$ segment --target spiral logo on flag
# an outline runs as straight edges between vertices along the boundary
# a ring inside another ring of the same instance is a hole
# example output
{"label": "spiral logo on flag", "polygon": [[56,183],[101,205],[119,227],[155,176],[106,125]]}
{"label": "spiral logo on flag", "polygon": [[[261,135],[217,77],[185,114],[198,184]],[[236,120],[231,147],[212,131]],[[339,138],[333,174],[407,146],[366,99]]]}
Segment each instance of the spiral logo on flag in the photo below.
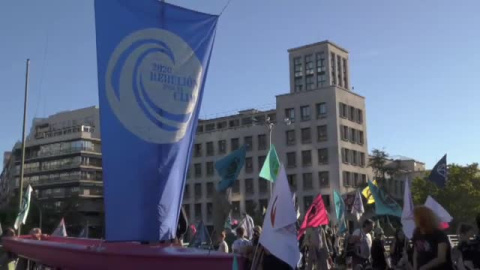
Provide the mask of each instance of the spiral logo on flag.
{"label": "spiral logo on flag", "polygon": [[114,113],[126,129],[145,141],[162,144],[178,142],[184,137],[197,105],[202,75],[202,66],[192,49],[182,38],[166,30],[154,28],[150,28],[135,32],[125,37],[118,45],[113,52],[108,63],[105,81],[107,99]]}

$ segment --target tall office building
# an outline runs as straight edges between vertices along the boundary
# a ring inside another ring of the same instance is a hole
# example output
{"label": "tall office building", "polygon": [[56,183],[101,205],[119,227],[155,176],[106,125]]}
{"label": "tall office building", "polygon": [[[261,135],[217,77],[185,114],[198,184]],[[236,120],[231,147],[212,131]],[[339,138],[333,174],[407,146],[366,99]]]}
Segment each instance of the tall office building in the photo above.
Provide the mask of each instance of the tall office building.
{"label": "tall office building", "polygon": [[273,123],[272,142],[277,150],[280,160],[285,166],[291,188],[296,192],[297,204],[301,213],[305,212],[318,194],[322,194],[327,208],[333,212],[333,191],[337,190],[343,193],[355,190],[356,186],[365,183],[370,172],[367,168],[368,153],[365,114],[365,98],[350,90],[348,51],[328,41],[289,49],[290,93],[276,96],[276,109],[261,111],[253,109],[241,111],[237,114],[213,119],[200,120],[195,141],[184,198],[184,207],[191,221],[202,220],[211,225],[213,208],[212,197],[216,183],[220,180],[214,169],[215,162],[242,145],[247,145],[246,164],[232,190],[233,217],[239,217],[242,212],[250,213],[267,206],[270,192],[269,182],[259,178],[259,172],[267,154],[269,146],[269,123]]}
{"label": "tall office building", "polygon": [[[33,188],[32,201],[32,212],[36,212],[38,207],[40,212],[50,214],[43,217],[43,224],[55,224],[60,220],[49,220],[54,212],[57,218],[65,216],[67,221],[76,226],[73,230],[80,230],[83,224],[88,224],[92,232],[98,229],[98,234],[102,235],[103,217],[103,189],[99,121],[99,115],[97,106],[77,110],[58,113],[47,118],[35,118],[26,142],[24,174],[24,187],[30,184]],[[7,208],[14,196],[18,195],[21,155],[21,143],[17,143],[12,151],[10,158],[5,162],[6,166],[3,171],[2,189],[8,191],[1,194],[0,207]]]}

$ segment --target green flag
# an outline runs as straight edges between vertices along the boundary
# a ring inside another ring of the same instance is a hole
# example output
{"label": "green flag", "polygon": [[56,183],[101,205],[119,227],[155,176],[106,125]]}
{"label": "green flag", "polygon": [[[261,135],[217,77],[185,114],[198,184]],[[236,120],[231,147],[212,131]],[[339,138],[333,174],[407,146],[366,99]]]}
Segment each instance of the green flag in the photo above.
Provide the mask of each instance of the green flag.
{"label": "green flag", "polygon": [[276,180],[280,165],[280,164],[276,150],[273,144],[270,144],[270,149],[263,165],[259,176],[269,181],[273,182]]}
{"label": "green flag", "polygon": [[19,228],[20,224],[25,224],[26,219],[29,211],[30,203],[32,188],[29,184],[26,191],[23,195],[22,202],[22,203],[20,207],[20,210],[15,222],[14,226],[15,230]]}

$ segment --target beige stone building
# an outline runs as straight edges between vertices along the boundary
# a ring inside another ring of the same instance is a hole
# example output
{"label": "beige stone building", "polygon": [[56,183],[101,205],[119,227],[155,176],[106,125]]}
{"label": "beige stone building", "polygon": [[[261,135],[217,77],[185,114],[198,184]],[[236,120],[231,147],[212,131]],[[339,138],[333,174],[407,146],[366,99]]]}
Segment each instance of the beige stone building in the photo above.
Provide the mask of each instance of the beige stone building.
{"label": "beige stone building", "polygon": [[245,143],[248,147],[245,166],[232,190],[233,217],[237,217],[244,212],[251,214],[255,208],[267,207],[270,191],[269,182],[259,178],[259,172],[268,152],[269,144],[269,123],[273,123],[272,142],[276,147],[280,160],[285,166],[291,188],[296,192],[297,204],[303,214],[318,194],[322,194],[327,207],[333,214],[333,190],[338,190],[342,193],[355,190],[356,186],[366,182],[368,175],[367,163],[368,155],[365,98],[350,90],[349,56],[347,51],[331,42],[325,41],[289,50],[290,93],[277,95],[276,100],[276,107],[270,110],[259,111],[254,109],[241,111],[237,114],[213,119],[200,120],[198,126],[184,199],[184,207],[191,221],[203,220],[210,225],[212,220],[212,197],[216,183],[220,180],[214,169],[215,162]]}

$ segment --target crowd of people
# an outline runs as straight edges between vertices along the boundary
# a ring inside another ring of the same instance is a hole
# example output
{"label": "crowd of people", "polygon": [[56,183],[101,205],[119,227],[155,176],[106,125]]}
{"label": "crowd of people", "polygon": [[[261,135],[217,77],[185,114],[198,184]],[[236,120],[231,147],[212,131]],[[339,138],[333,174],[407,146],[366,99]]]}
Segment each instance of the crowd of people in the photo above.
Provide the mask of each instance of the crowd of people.
{"label": "crowd of people", "polygon": [[[421,206],[414,208],[413,217],[416,227],[411,238],[407,238],[402,228],[397,228],[392,238],[387,245],[384,232],[381,227],[376,227],[374,221],[367,219],[362,222],[360,227],[351,233],[340,233],[338,227],[323,226],[315,228],[308,228],[299,240],[299,246],[302,256],[297,268],[310,270],[339,269],[408,270],[471,270],[480,269],[480,215],[476,217],[477,228],[467,224],[459,224],[458,229],[458,244],[454,247],[445,231],[441,228],[439,220],[433,211],[426,207]],[[246,258],[248,262],[248,269],[293,269],[271,254],[258,242],[263,229],[259,226],[255,226],[251,239],[247,239],[245,230],[242,226],[235,229],[236,239],[227,244],[227,235],[233,232],[222,232],[216,244],[220,252],[231,252]]]}

